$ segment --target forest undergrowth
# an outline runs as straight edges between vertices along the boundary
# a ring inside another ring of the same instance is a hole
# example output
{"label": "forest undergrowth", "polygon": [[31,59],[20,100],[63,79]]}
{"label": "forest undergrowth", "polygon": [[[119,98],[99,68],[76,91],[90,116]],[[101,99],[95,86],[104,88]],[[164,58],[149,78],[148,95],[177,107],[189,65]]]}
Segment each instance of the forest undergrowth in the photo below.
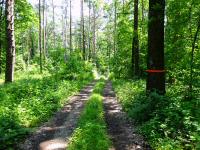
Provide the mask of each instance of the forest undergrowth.
{"label": "forest undergrowth", "polygon": [[[51,71],[45,71],[41,75],[37,69],[24,72],[19,71],[16,75],[16,81],[10,84],[4,84],[0,85],[0,148],[4,148],[15,147],[16,143],[22,140],[29,134],[35,130],[35,127],[37,127],[42,123],[46,121],[66,103],[69,97],[73,95],[79,91],[83,86],[87,84],[93,80],[91,65],[89,65],[82,61],[76,62],[74,57],[69,61],[67,67],[66,65],[62,66],[58,72],[54,71],[52,75]],[[79,68],[79,71],[75,70]]]}
{"label": "forest undergrowth", "polygon": [[148,98],[144,90],[146,86],[144,80],[127,80],[117,79],[113,81],[113,85],[119,100],[122,104],[123,108],[134,121],[137,125],[138,129],[147,139],[150,144],[154,149],[161,150],[165,149],[169,150],[180,149],[180,150],[187,149],[200,149],[200,130],[199,126],[200,116],[199,104],[197,98],[189,100],[185,99],[184,94],[185,93],[184,88],[182,88],[181,84],[177,84],[167,88],[167,93],[165,96],[161,96],[153,92]]}

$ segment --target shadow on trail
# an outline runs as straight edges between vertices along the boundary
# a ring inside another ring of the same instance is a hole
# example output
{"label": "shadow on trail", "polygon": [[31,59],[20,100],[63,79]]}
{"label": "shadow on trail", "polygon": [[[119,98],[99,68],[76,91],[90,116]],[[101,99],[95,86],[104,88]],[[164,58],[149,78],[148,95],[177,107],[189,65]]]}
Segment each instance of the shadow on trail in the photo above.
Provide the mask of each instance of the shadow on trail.
{"label": "shadow on trail", "polygon": [[127,113],[124,113],[121,106],[117,101],[114,91],[112,88],[112,86],[111,82],[108,82],[104,91],[104,102],[105,116],[108,128],[108,131],[111,137],[111,139],[113,142],[114,150],[134,150],[138,149],[149,150],[151,149],[142,136],[137,133],[136,132],[132,123],[128,118],[126,114]]}
{"label": "shadow on trail", "polygon": [[26,149],[33,150],[52,150],[57,149],[62,150],[66,149],[68,140],[71,136],[72,132],[73,132],[77,125],[78,119],[82,110],[84,106],[84,105],[93,89],[94,83],[92,83],[86,87],[78,94],[74,96],[70,99],[68,104],[60,111],[56,113],[54,117],[47,123],[40,128],[37,132],[27,139],[25,143],[21,145],[21,149],[28,150]]}

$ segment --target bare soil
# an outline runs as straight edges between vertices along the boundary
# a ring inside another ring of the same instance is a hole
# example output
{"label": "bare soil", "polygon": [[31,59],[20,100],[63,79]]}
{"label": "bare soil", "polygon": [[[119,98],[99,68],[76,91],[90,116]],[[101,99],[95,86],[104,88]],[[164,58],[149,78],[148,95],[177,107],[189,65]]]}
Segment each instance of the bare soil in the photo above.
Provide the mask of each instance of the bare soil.
{"label": "bare soil", "polygon": [[93,82],[82,90],[81,89],[80,93],[70,98],[68,102],[61,111],[57,112],[52,119],[41,127],[33,134],[28,138],[26,140],[23,144],[20,144],[19,149],[26,150],[66,150],[68,141],[77,125],[80,114],[82,111],[84,107],[85,102],[87,101],[92,91],[95,84],[95,82]]}
{"label": "bare soil", "polygon": [[125,112],[123,112],[122,108],[119,102],[118,102],[113,89],[112,87],[112,83],[109,81],[108,81],[104,90],[104,105],[105,115],[108,131],[108,132],[113,143],[113,147],[109,150],[150,150],[150,147],[142,136],[136,132],[133,122],[130,120]]}

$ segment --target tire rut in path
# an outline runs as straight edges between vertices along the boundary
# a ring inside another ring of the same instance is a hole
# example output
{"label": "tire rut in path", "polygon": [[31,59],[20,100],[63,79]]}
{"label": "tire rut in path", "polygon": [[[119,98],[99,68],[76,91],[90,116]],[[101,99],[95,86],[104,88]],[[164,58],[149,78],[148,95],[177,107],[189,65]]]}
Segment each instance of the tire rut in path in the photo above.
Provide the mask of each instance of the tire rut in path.
{"label": "tire rut in path", "polygon": [[85,102],[87,101],[91,93],[96,82],[95,81],[90,84],[80,91],[80,93],[76,95],[71,97],[68,102],[63,108],[61,111],[57,112],[51,120],[38,129],[38,131],[32,135],[22,144],[20,144],[20,149],[27,150],[66,150],[67,144],[67,143],[73,132],[77,126],[78,121],[80,114],[82,111],[84,107]]}
{"label": "tire rut in path", "polygon": [[134,126],[132,122],[128,118],[127,114],[122,111],[122,109],[121,105],[117,102],[117,97],[116,99],[114,91],[112,87],[112,83],[109,81],[108,81],[104,90],[104,106],[106,123],[107,123],[108,132],[113,143],[113,148],[109,149],[112,150],[150,150],[150,146],[146,143],[144,139],[141,135],[137,134],[135,130],[134,131]]}

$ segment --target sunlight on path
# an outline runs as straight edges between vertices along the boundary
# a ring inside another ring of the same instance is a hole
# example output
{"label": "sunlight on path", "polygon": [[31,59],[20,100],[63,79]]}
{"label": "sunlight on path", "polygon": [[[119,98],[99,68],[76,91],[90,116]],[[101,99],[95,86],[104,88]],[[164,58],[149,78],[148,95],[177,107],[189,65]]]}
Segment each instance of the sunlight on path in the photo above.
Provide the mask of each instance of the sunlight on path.
{"label": "sunlight on path", "polygon": [[68,103],[61,111],[57,112],[53,118],[47,123],[41,127],[38,131],[25,141],[25,143],[21,145],[21,149],[27,150],[65,150],[67,146],[67,143],[77,125],[78,120],[83,109],[86,101],[87,101],[92,91],[95,84],[95,82],[93,82],[93,83],[87,86],[78,94],[70,98],[69,102]]}

